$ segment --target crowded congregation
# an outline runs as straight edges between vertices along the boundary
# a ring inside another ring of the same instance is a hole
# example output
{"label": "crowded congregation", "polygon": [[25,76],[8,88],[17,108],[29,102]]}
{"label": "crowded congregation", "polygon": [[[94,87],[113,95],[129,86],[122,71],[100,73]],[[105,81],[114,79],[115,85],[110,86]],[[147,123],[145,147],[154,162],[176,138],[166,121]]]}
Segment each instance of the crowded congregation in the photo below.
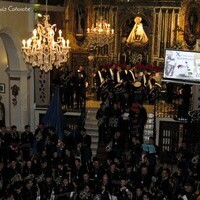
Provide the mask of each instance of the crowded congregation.
{"label": "crowded congregation", "polygon": [[0,200],[200,200],[200,52],[200,0],[63,0],[0,0],[0,189]]}

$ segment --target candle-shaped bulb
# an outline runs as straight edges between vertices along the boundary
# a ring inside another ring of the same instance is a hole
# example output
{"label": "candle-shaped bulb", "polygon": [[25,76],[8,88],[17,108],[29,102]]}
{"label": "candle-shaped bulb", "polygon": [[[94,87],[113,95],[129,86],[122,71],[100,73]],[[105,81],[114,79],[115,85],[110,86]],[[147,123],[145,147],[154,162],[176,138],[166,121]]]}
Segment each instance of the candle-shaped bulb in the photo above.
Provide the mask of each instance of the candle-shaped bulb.
{"label": "candle-shaped bulb", "polygon": [[50,28],[49,35],[51,37],[55,36],[54,35],[54,31],[51,29]]}
{"label": "candle-shaped bulb", "polygon": [[30,47],[31,45],[32,40],[30,39],[28,39],[27,42],[27,47]]}
{"label": "candle-shaped bulb", "polygon": [[55,45],[55,41],[53,39],[52,43],[52,47],[54,50]]}
{"label": "candle-shaped bulb", "polygon": [[26,42],[23,38],[22,43],[24,48],[26,44]]}
{"label": "candle-shaped bulb", "polygon": [[39,49],[41,46],[41,40],[39,40],[37,41],[38,47]]}
{"label": "candle-shaped bulb", "polygon": [[35,28],[33,31],[33,35],[35,38],[37,34],[37,30]]}
{"label": "candle-shaped bulb", "polygon": [[69,40],[65,41],[67,42],[67,47],[69,47]]}
{"label": "candle-shaped bulb", "polygon": [[65,47],[65,41],[66,40],[62,39],[62,46]]}
{"label": "candle-shaped bulb", "polygon": [[63,31],[59,30],[59,37],[62,37],[62,32]]}
{"label": "candle-shaped bulb", "polygon": [[111,33],[114,34],[114,29],[113,30],[112,28]]}

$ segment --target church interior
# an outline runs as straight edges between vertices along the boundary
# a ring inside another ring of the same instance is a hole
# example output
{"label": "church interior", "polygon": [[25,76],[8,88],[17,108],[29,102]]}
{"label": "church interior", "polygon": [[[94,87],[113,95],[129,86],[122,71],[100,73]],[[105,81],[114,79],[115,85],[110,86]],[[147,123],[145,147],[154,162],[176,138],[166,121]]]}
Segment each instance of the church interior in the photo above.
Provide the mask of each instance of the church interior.
{"label": "church interior", "polygon": [[[200,27],[200,0],[80,0],[0,0],[0,7],[0,128],[2,133],[3,127],[10,131],[14,125],[21,134],[27,124],[30,128],[33,133],[44,121],[52,120],[57,132],[57,126],[67,127],[71,130],[84,128],[91,137],[91,149],[93,157],[98,156],[105,159],[110,151],[106,148],[110,148],[106,128],[101,129],[100,118],[98,114],[101,109],[108,104],[114,106],[106,110],[109,117],[115,108],[123,110],[122,119],[124,132],[129,131],[134,134],[143,131],[139,138],[141,143],[148,144],[150,138],[154,138],[155,142],[163,156],[159,161],[170,163],[172,172],[176,157],[171,155],[177,153],[181,146],[186,143],[196,154],[200,156],[200,110],[200,71],[198,72],[200,65]],[[137,127],[133,124],[132,129],[128,130],[124,122],[128,119],[127,113],[133,112],[133,122],[137,117],[137,110],[141,106],[145,108],[147,117],[142,129],[137,121]],[[115,130],[115,121],[107,122],[112,124],[111,133]],[[129,139],[124,137],[123,141],[128,147]],[[106,134],[101,135],[102,129]]]}

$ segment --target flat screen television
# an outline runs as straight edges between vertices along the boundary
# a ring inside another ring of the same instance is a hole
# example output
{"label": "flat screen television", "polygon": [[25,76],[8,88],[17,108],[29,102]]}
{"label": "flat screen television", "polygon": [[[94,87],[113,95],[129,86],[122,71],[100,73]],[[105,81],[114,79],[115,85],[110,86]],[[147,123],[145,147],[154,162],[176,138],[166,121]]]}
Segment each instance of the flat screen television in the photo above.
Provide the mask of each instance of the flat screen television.
{"label": "flat screen television", "polygon": [[163,81],[190,84],[200,84],[200,52],[194,51],[177,50],[173,49],[166,49],[165,52],[164,71],[163,77]]}

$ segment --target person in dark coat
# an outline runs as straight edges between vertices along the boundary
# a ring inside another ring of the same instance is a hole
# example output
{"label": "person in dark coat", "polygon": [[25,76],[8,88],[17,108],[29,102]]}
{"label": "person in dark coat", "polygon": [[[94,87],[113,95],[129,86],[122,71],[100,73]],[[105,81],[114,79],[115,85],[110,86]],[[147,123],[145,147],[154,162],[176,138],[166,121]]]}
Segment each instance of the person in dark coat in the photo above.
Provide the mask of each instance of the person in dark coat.
{"label": "person in dark coat", "polygon": [[0,97],[0,128],[3,126],[5,126],[5,107],[3,103],[1,102],[2,98],[1,94]]}
{"label": "person in dark coat", "polygon": [[143,143],[144,127],[146,123],[148,118],[147,117],[147,112],[143,105],[141,104],[139,104],[139,108],[138,119],[138,131],[140,143],[143,144]]}
{"label": "person in dark coat", "polygon": [[190,180],[184,184],[183,191],[181,195],[181,199],[195,200],[196,199],[195,188],[195,184],[193,180]]}
{"label": "person in dark coat", "polygon": [[78,110],[80,108],[82,109],[84,107],[85,107],[86,89],[86,73],[83,66],[79,66],[79,67],[77,71],[75,76],[76,78],[76,100]]}
{"label": "person in dark coat", "polygon": [[158,180],[157,183],[157,191],[158,191],[156,196],[157,196],[158,199],[162,199],[164,198],[171,199],[171,191],[169,178],[170,176],[170,170],[168,169],[163,169],[162,173],[161,180]]}
{"label": "person in dark coat", "polygon": [[70,108],[73,109],[74,107],[74,96],[76,83],[76,79],[73,73],[74,72],[68,71],[65,76],[63,81],[64,93],[64,99],[68,109]]}
{"label": "person in dark coat", "polygon": [[93,157],[93,162],[90,169],[90,175],[91,179],[93,179],[95,183],[99,183],[102,178],[105,171],[104,168],[100,165],[100,161],[96,156],[94,159]]}
{"label": "person in dark coat", "polygon": [[86,130],[87,129],[83,128],[81,130],[82,139],[81,152],[81,157],[83,166],[87,168],[90,166],[92,153],[91,148],[91,136],[87,134]]}
{"label": "person in dark coat", "polygon": [[59,188],[59,192],[57,196],[57,199],[60,200],[66,200],[66,196],[67,197],[69,198],[70,194],[73,190],[74,189],[72,184],[70,182],[68,178],[66,177],[64,177]]}
{"label": "person in dark coat", "polygon": [[106,75],[107,78],[109,82],[113,84],[114,86],[117,82],[117,75],[116,77],[117,72],[116,74],[117,70],[115,69],[115,65],[113,64],[111,64],[111,67],[107,70]]}
{"label": "person in dark coat", "polygon": [[108,194],[110,194],[111,190],[112,192],[113,186],[110,180],[108,175],[106,174],[104,174],[100,183],[99,182],[98,190],[96,192],[97,194],[101,194],[102,199],[110,199],[105,197],[108,197]]}
{"label": "person in dark coat", "polygon": [[127,181],[126,178],[122,177],[120,180],[120,185],[118,190],[117,193],[118,200],[128,200],[132,199],[132,188],[129,186]]}
{"label": "person in dark coat", "polygon": [[34,141],[34,136],[32,132],[30,130],[30,126],[28,125],[25,126],[25,130],[21,135],[21,146],[23,155],[23,159],[26,160],[30,158],[30,154],[33,147]]}
{"label": "person in dark coat", "polygon": [[81,182],[83,177],[83,173],[86,171],[84,167],[82,165],[80,158],[75,158],[74,164],[71,171],[71,174],[74,179],[75,180],[79,182],[79,183]]}
{"label": "person in dark coat", "polygon": [[25,182],[25,185],[22,189],[22,199],[25,200],[35,200],[37,196],[37,192],[35,186],[34,188],[34,184],[32,180],[31,179],[27,179]]}
{"label": "person in dark coat", "polygon": [[75,142],[74,138],[72,134],[72,130],[68,127],[65,127],[64,129],[63,142],[65,146],[66,149],[70,149],[70,150],[74,148],[75,148],[76,145]]}
{"label": "person in dark coat", "polygon": [[5,152],[6,155],[5,156],[9,161],[15,159],[17,155],[19,148],[20,141],[19,134],[17,130],[17,128],[14,124],[12,127],[11,125],[11,131],[6,133],[4,136]]}

